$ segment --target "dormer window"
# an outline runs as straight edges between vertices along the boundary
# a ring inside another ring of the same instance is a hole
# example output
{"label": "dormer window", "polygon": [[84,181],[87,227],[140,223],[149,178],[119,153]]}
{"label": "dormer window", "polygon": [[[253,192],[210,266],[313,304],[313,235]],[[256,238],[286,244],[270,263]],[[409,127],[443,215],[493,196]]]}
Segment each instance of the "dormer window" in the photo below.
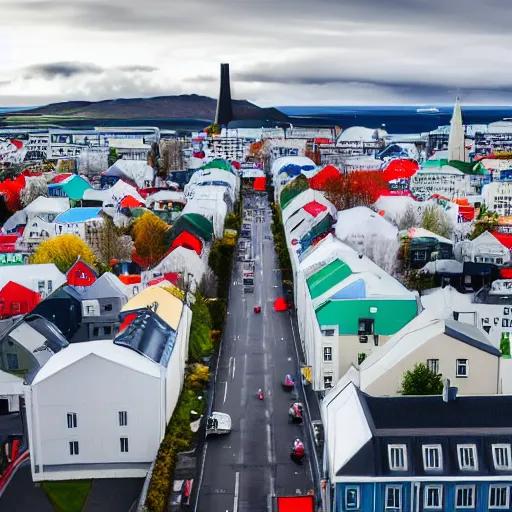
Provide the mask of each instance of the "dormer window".
{"label": "dormer window", "polygon": [[425,470],[443,470],[443,465],[442,450],[441,445],[423,445],[422,449],[423,453],[423,462]]}
{"label": "dormer window", "polygon": [[460,470],[469,471],[474,471],[478,470],[478,461],[476,455],[476,445],[472,444],[466,444],[462,445],[457,445],[457,449],[459,466]]}
{"label": "dormer window", "polygon": [[511,444],[492,444],[492,451],[494,466],[496,470],[508,470],[512,469]]}
{"label": "dormer window", "polygon": [[389,466],[391,471],[407,471],[407,449],[406,445],[400,444],[402,445],[388,445],[388,450]]}

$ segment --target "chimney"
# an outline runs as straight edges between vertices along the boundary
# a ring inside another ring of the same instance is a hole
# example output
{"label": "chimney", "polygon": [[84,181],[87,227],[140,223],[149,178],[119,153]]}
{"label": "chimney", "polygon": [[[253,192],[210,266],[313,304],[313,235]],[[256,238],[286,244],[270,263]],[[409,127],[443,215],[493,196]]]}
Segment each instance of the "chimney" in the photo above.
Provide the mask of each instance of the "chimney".
{"label": "chimney", "polygon": [[445,379],[445,381],[443,391],[443,400],[446,404],[447,403],[451,401],[455,401],[457,396],[458,388],[456,387],[451,387],[450,385],[450,381],[449,379]]}
{"label": "chimney", "polygon": [[217,103],[217,107],[215,119],[215,123],[216,123],[222,126],[227,126],[229,122],[233,119],[233,113],[231,93],[229,65],[228,63],[221,64],[220,87],[219,97]]}

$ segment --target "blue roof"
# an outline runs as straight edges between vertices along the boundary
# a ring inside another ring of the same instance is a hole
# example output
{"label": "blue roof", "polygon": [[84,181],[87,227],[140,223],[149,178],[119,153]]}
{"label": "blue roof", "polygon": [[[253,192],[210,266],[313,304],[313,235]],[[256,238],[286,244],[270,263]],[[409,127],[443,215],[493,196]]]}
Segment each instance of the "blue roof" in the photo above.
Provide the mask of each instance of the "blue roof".
{"label": "blue roof", "polygon": [[71,223],[84,222],[91,219],[97,218],[99,216],[99,212],[103,209],[100,207],[81,207],[77,208],[72,208],[62,213],[57,216],[54,222],[57,223]]}
{"label": "blue roof", "polygon": [[362,299],[366,298],[366,287],[365,283],[363,279],[359,279],[345,287],[340,290],[329,299]]}

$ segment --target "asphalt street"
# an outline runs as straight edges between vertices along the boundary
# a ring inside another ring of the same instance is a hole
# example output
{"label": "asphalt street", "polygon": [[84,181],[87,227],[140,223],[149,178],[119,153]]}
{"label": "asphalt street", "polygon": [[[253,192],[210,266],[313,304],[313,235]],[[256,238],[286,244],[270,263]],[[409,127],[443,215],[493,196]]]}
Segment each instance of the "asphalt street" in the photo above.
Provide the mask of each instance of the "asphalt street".
{"label": "asphalt street", "polygon": [[[306,442],[306,450],[310,454],[310,446],[303,426],[289,423],[288,409],[297,398],[281,389],[287,372],[299,379],[299,370],[294,347],[289,312],[274,312],[273,303],[282,293],[270,226],[271,213],[267,197],[252,198],[253,207],[259,202],[264,208],[259,215],[255,209],[252,218],[252,250],[256,265],[254,293],[244,292],[242,284],[242,265],[237,262],[232,281],[226,327],[216,382],[214,410],[230,414],[232,421],[232,431],[228,436],[208,437],[204,469],[199,479],[200,488],[197,512],[242,512],[271,510],[271,496],[306,494],[313,487],[310,457],[300,467],[290,460],[291,443],[298,437]],[[259,387],[264,391],[264,401],[256,399]],[[262,308],[261,314],[254,314],[253,309],[258,303]]]}

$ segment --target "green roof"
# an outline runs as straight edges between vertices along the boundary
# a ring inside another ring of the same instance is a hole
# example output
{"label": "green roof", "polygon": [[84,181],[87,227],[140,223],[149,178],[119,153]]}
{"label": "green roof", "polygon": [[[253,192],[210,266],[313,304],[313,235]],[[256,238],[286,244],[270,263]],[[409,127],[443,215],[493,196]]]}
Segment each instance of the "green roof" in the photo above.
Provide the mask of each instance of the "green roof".
{"label": "green roof", "polygon": [[188,213],[180,216],[172,226],[169,232],[170,232],[168,240],[169,246],[178,235],[184,231],[186,231],[206,241],[211,241],[214,231],[212,222],[201,215],[196,213]]}
{"label": "green roof", "polygon": [[218,169],[227,171],[232,172],[231,164],[226,160],[217,158],[213,160],[209,163],[203,166],[202,169]]}
{"label": "green roof", "polygon": [[[390,336],[396,333],[417,316],[417,304],[414,298],[403,300],[380,298],[382,299],[372,298],[368,299],[352,299],[328,300],[317,308],[316,312],[317,320],[320,326],[326,325],[331,326],[338,325],[339,335],[358,335],[358,323],[360,318],[374,319],[374,334]],[[377,313],[371,313],[371,308],[377,308]]]}
{"label": "green roof", "polygon": [[339,283],[352,274],[352,271],[348,265],[337,259],[321,269],[307,279],[307,283],[312,299],[314,299],[331,289]]}
{"label": "green roof", "polygon": [[309,185],[308,180],[304,175],[300,175],[285,186],[281,192],[280,197],[281,208],[283,209],[297,196],[305,190],[309,189]]}

